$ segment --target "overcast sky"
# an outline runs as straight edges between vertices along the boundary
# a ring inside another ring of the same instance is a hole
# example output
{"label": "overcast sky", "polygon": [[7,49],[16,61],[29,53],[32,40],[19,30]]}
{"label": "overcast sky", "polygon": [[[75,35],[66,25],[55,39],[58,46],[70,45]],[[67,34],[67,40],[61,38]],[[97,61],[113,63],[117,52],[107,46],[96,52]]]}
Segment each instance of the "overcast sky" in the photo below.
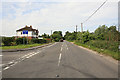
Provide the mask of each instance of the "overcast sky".
{"label": "overcast sky", "polygon": [[[105,0],[2,0],[2,3],[0,3],[0,14],[3,14],[1,15],[0,16],[0,23],[2,26],[2,31],[1,35],[6,36],[15,36],[16,34],[16,30],[21,28],[25,26],[26,25],[32,25],[34,29],[35,28],[39,30],[39,33],[40,35],[44,33],[50,34],[51,29],[52,30],[54,31],[58,30],[63,31],[63,33],[64,35],[64,32],[69,31],[71,32],[75,30],[75,26],[78,25],[78,31],[81,31],[80,28],[81,23],[87,19]],[[84,31],[88,30],[91,32],[92,32],[101,25],[108,25],[106,26],[117,25],[118,23],[118,0],[108,0],[106,4],[91,18],[86,22],[83,24],[84,28]]]}

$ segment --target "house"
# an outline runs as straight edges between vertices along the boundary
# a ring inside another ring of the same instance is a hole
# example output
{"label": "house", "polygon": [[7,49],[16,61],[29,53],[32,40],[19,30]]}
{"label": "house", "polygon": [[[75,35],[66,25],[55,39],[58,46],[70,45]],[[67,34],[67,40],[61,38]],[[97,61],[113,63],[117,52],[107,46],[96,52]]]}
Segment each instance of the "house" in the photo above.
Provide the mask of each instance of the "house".
{"label": "house", "polygon": [[32,26],[28,27],[27,24],[25,27],[18,30],[16,30],[16,38],[20,38],[25,37],[29,39],[36,38],[38,38],[38,33],[40,32],[36,29],[33,29]]}

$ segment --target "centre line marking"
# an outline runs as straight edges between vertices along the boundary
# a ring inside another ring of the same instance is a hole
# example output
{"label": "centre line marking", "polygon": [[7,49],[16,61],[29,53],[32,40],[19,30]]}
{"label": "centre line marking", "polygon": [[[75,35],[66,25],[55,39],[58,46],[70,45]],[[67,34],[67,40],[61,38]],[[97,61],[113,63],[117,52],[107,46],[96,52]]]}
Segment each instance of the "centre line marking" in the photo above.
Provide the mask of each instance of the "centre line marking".
{"label": "centre line marking", "polygon": [[61,46],[61,50],[62,52],[62,48]]}
{"label": "centre line marking", "polygon": [[60,65],[61,57],[62,54],[60,52],[58,63],[58,67]]}
{"label": "centre line marking", "polygon": [[67,49],[68,51],[68,46]]}

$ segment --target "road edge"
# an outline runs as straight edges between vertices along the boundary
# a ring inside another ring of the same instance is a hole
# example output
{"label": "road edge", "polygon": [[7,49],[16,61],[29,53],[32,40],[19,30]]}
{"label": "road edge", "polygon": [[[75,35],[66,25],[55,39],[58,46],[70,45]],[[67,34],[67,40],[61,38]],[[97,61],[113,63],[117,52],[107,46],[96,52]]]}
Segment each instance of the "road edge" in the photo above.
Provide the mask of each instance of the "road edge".
{"label": "road edge", "polygon": [[12,52],[25,51],[32,50],[40,48],[53,44],[54,43],[48,43],[50,44],[46,44],[39,46],[29,48],[21,49],[12,49],[6,50],[2,50],[2,52]]}
{"label": "road edge", "polygon": [[69,42],[77,46],[78,47],[91,52],[94,54],[104,58],[105,59],[109,60],[109,61],[114,63],[118,65],[118,63],[119,61],[115,59],[110,56],[100,53],[98,53],[98,52],[85,47],[74,44],[74,42]]}

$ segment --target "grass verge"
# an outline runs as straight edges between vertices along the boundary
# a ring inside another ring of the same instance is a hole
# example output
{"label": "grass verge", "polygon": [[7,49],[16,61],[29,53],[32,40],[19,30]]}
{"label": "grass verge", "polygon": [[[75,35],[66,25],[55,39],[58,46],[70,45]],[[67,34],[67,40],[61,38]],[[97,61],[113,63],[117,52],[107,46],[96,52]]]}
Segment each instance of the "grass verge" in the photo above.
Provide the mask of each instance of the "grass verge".
{"label": "grass verge", "polygon": [[76,42],[74,42],[74,44],[85,47],[86,48],[96,51],[101,54],[107,55],[112,57],[117,60],[120,60],[120,55],[119,57],[120,53],[120,52],[114,52],[109,50],[96,48],[97,47],[86,45],[87,44],[83,44]]}
{"label": "grass verge", "polygon": [[[28,45],[23,45],[11,46],[4,46],[0,47],[0,49],[6,50],[13,49],[21,49],[33,47],[38,46],[45,45],[43,44],[26,44]],[[44,44],[49,44],[47,43],[46,43]]]}

